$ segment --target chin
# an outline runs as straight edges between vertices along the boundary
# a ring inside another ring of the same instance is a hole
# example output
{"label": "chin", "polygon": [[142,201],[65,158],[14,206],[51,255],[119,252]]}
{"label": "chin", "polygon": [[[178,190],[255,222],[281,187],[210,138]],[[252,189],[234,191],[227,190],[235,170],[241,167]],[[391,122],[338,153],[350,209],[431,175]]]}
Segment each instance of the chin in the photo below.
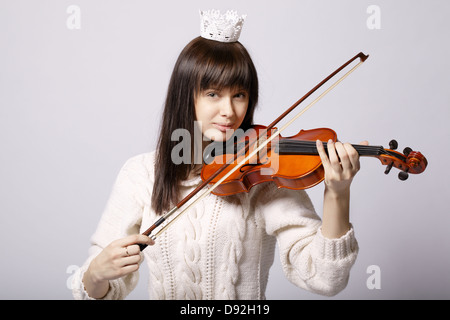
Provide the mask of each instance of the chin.
{"label": "chin", "polygon": [[235,130],[228,130],[225,132],[215,129],[211,129],[204,133],[204,136],[208,139],[212,141],[225,141],[229,139],[233,135],[234,131]]}
{"label": "chin", "polygon": [[212,135],[211,137],[207,137],[209,140],[219,142],[221,141],[222,142],[227,140],[225,134],[220,135],[216,134],[217,135]]}

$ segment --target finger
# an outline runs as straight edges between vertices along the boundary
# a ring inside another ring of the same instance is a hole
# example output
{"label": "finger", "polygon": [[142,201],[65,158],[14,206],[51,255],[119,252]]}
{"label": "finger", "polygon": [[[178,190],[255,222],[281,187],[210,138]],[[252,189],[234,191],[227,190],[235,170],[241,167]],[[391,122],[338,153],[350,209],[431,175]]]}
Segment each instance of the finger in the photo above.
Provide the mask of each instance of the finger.
{"label": "finger", "polygon": [[348,156],[349,161],[351,169],[358,171],[360,169],[359,154],[353,146],[349,143],[345,143],[344,146],[345,149]]}
{"label": "finger", "polygon": [[120,247],[116,249],[119,250],[121,254],[120,256],[123,257],[128,257],[132,255],[129,250],[130,250],[131,246],[127,246],[123,247]]}
{"label": "finger", "polygon": [[349,158],[346,147],[342,143],[338,142],[335,143],[335,148],[338,156],[340,160],[340,165],[343,170],[352,170],[352,164]]}
{"label": "finger", "polygon": [[139,253],[141,252],[139,247],[136,243],[136,245],[131,245],[126,247],[126,251],[129,256],[141,254]]}
{"label": "finger", "polygon": [[318,140],[316,140],[316,146],[323,165],[326,171],[330,166],[329,159],[327,155],[322,141]]}
{"label": "finger", "polygon": [[341,167],[339,158],[336,151],[335,143],[330,139],[327,144],[328,155],[331,167],[334,171],[338,172],[342,171],[342,167]]}
{"label": "finger", "polygon": [[135,255],[134,253],[134,249],[132,249],[132,246],[127,246],[123,247],[119,246],[115,248],[116,254],[113,256],[120,258],[127,257]]}
{"label": "finger", "polygon": [[118,266],[118,270],[115,273],[115,278],[119,278],[136,271],[139,269],[140,265],[139,263],[131,263],[129,264]]}
{"label": "finger", "polygon": [[142,244],[153,245],[154,241],[149,237],[145,235],[141,234],[135,234],[123,238],[118,240],[117,240],[115,244],[121,247],[125,247],[136,244]]}
{"label": "finger", "polygon": [[120,267],[122,267],[130,265],[139,264],[141,260],[141,259],[140,255],[132,255],[134,256],[130,256],[121,258],[119,262],[118,263]]}
{"label": "finger", "polygon": [[139,268],[139,264],[131,264],[126,266],[125,266],[121,268],[120,276],[122,277],[133,272],[137,271]]}
{"label": "finger", "polygon": [[363,145],[369,145],[369,142],[366,140],[362,141],[358,144]]}

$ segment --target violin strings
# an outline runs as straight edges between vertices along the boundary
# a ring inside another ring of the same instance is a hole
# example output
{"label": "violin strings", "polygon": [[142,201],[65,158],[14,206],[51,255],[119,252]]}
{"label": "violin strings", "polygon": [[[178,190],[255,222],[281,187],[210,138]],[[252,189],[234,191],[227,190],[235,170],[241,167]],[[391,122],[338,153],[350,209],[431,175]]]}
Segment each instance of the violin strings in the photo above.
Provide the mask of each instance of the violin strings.
{"label": "violin strings", "polygon": [[[303,140],[282,140],[278,142],[279,147],[277,151],[284,154],[289,153],[300,154],[304,153],[309,154],[318,154],[316,143],[315,141]],[[387,154],[382,146],[374,146],[358,145],[352,144],[353,147],[358,151],[359,155],[364,156],[376,155]],[[326,146],[327,144],[326,142],[322,142],[324,146],[325,150],[327,150]]]}

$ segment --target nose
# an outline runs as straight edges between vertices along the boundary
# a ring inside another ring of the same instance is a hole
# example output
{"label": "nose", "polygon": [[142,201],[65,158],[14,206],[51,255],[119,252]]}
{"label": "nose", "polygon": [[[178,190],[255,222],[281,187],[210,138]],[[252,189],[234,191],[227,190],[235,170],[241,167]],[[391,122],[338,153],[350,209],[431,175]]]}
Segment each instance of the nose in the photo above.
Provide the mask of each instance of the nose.
{"label": "nose", "polygon": [[224,97],[220,107],[220,115],[227,118],[231,118],[234,114],[234,108],[233,104],[232,97]]}

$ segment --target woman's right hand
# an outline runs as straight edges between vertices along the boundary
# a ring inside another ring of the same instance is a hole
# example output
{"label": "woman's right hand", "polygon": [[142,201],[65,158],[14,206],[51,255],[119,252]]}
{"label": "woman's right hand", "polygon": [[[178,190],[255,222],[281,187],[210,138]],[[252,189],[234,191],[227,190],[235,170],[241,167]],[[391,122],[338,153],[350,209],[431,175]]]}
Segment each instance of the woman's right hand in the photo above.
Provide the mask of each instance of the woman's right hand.
{"label": "woman's right hand", "polygon": [[141,252],[138,244],[154,245],[154,241],[150,238],[141,234],[136,234],[112,242],[106,247],[93,259],[83,277],[83,282],[88,295],[94,298],[100,298],[107,294],[109,287],[109,280],[117,279],[138,270],[141,260]]}

